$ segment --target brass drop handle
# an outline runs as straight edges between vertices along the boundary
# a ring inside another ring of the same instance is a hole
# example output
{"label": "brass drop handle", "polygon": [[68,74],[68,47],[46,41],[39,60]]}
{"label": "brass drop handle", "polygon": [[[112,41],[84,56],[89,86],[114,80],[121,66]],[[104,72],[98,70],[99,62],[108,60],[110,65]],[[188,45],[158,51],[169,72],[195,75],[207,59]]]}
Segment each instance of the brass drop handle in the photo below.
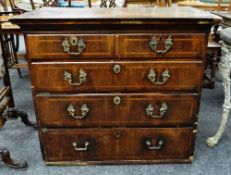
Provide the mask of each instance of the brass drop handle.
{"label": "brass drop handle", "polygon": [[70,72],[66,71],[64,71],[64,80],[68,82],[71,86],[78,86],[82,85],[85,81],[86,82],[87,77],[87,73],[82,69],[79,70],[79,75],[78,79],[79,77],[79,82],[73,82],[72,74]]}
{"label": "brass drop handle", "polygon": [[162,103],[160,108],[159,109],[159,114],[157,115],[154,114],[154,106],[153,108],[152,104],[149,104],[147,108],[146,109],[146,115],[151,117],[154,118],[163,118],[166,113],[168,109],[168,107],[166,103]]}
{"label": "brass drop handle", "polygon": [[78,151],[87,151],[88,147],[90,144],[89,140],[88,142],[87,140],[84,144],[84,147],[80,147],[79,148],[78,143],[74,142],[72,144],[75,150]]}
{"label": "brass drop handle", "polygon": [[149,137],[145,142],[146,145],[148,149],[153,150],[161,150],[162,149],[164,144],[164,140],[162,139],[158,139],[157,144],[158,145],[152,145],[151,140]]}
{"label": "brass drop handle", "polygon": [[167,39],[164,41],[165,45],[165,49],[163,50],[157,50],[157,46],[160,41],[160,40],[161,39],[157,40],[156,36],[153,36],[150,41],[149,44],[150,49],[158,54],[163,54],[167,52],[171,49],[173,45],[173,41],[171,35],[169,35]]}
{"label": "brass drop handle", "polygon": [[86,104],[83,104],[80,109],[81,113],[81,115],[77,116],[75,115],[75,111],[76,111],[73,105],[71,104],[69,104],[68,108],[67,106],[67,111],[70,117],[77,119],[84,119],[82,118],[86,117],[90,110]]}
{"label": "brass drop handle", "polygon": [[[79,55],[83,52],[86,47],[86,46],[85,42],[83,38],[79,38],[76,36],[71,36],[69,39],[65,38],[63,42],[60,44],[63,46],[64,52],[69,53],[71,55]],[[71,52],[70,49],[71,51],[71,46],[73,47],[77,47],[77,52]]]}
{"label": "brass drop handle", "polygon": [[155,85],[159,86],[165,84],[170,77],[171,77],[170,72],[168,69],[166,69],[161,73],[160,77],[157,77],[157,73],[156,73],[155,69],[151,68],[149,71],[149,73],[147,77],[149,80],[149,81]]}

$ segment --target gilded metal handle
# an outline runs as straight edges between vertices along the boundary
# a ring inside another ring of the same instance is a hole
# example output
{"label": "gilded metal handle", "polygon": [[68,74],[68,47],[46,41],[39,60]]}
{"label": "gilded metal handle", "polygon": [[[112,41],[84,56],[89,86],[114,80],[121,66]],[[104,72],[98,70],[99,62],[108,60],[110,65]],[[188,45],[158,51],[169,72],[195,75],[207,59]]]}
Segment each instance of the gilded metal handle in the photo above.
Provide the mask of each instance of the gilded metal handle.
{"label": "gilded metal handle", "polygon": [[88,142],[87,140],[84,144],[84,147],[78,147],[78,143],[74,142],[72,144],[75,150],[78,151],[87,151],[88,147],[90,144],[89,140]]}
{"label": "gilded metal handle", "polygon": [[152,105],[153,104],[149,104],[147,108],[146,109],[146,115],[151,117],[154,118],[160,118],[164,117],[164,116],[166,113],[168,109],[168,107],[166,103],[162,103],[160,108],[159,109],[159,115],[154,115],[154,109]]}
{"label": "gilded metal handle", "polygon": [[[79,38],[76,36],[71,36],[69,39],[65,38],[63,42],[60,44],[63,46],[64,52],[68,53],[72,55],[79,55],[83,52],[86,47],[86,46],[85,42],[83,38]],[[75,47],[76,46],[77,48],[77,52],[71,52],[71,47]]]}
{"label": "gilded metal handle", "polygon": [[165,49],[163,50],[157,50],[157,46],[160,40],[161,39],[157,40],[156,36],[153,36],[150,41],[149,44],[150,49],[158,54],[163,54],[167,52],[172,48],[173,44],[172,38],[170,34],[167,39],[164,41],[165,45]]}
{"label": "gilded metal handle", "polygon": [[84,119],[82,118],[86,117],[90,110],[86,104],[83,104],[80,109],[81,113],[81,115],[79,116],[75,116],[75,111],[76,111],[73,105],[71,103],[67,108],[67,112],[70,114],[68,115],[76,119]]}
{"label": "gilded metal handle", "polygon": [[154,69],[150,69],[149,72],[148,76],[147,76],[150,81],[151,82],[155,85],[161,85],[165,84],[170,77],[171,77],[170,75],[170,71],[167,69],[164,70],[161,74],[159,78],[158,79],[157,74],[155,70]]}
{"label": "gilded metal handle", "polygon": [[65,80],[72,86],[79,86],[83,84],[85,82],[86,82],[87,73],[82,69],[80,69],[79,72],[79,81],[78,83],[74,83],[72,78],[72,74],[66,71],[64,71],[64,80]]}
{"label": "gilded metal handle", "polygon": [[164,140],[162,139],[158,139],[157,144],[158,145],[152,145],[151,140],[150,138],[146,140],[145,143],[148,148],[148,149],[153,150],[158,150],[162,149],[162,148],[164,144]]}

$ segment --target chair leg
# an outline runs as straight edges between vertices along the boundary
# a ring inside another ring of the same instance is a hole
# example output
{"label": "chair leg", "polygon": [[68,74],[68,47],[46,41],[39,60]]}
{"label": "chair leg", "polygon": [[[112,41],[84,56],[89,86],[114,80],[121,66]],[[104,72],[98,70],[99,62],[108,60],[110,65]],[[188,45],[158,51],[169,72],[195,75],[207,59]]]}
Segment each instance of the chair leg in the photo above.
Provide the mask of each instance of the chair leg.
{"label": "chair leg", "polygon": [[[17,54],[19,42],[19,38],[16,37],[16,44],[15,41],[13,33],[12,35],[11,33],[10,37],[12,45],[13,52],[15,60],[15,63],[18,64],[19,63]],[[17,71],[20,78],[22,78],[22,74],[20,68],[17,68]]]}
{"label": "chair leg", "polygon": [[[22,78],[22,74],[20,68],[17,68],[17,73],[18,71],[19,78]],[[15,62],[18,64],[18,61]]]}
{"label": "chair leg", "polygon": [[[3,126],[8,119],[17,119],[18,117],[22,119],[20,120],[27,126],[36,128],[37,126],[36,124],[30,121],[29,122],[28,116],[25,112],[17,110],[18,109],[11,108],[7,108],[2,114],[0,117],[1,117],[0,127],[4,127]],[[6,165],[12,168],[19,169],[23,169],[27,167],[29,167],[28,166],[27,162],[22,160],[18,161],[12,159],[9,150],[6,148],[4,148],[0,147],[0,161],[1,161]]]}
{"label": "chair leg", "polygon": [[19,35],[15,35],[15,48],[17,53],[19,50],[19,46],[20,40]]}
{"label": "chair leg", "polygon": [[27,113],[26,113],[22,111],[20,111],[14,108],[7,108],[2,115],[8,120],[14,120],[20,118],[22,122],[25,126],[36,128],[37,128],[37,127],[36,123],[31,122],[28,118],[28,117]]}
{"label": "chair leg", "polygon": [[23,160],[17,161],[12,159],[10,153],[8,149],[4,148],[0,148],[0,160],[3,161],[4,164],[12,168],[19,169],[23,169],[27,167],[28,165],[26,161],[21,161]]}

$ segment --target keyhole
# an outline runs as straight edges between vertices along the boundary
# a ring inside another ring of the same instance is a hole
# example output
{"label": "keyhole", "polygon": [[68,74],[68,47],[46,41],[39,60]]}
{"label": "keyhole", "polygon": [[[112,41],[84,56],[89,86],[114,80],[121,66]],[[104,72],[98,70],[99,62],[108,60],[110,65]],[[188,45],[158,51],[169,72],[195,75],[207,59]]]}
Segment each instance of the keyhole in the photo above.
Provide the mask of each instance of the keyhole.
{"label": "keyhole", "polygon": [[117,64],[113,66],[113,71],[114,73],[119,74],[121,70],[121,66],[118,64]]}
{"label": "keyhole", "polygon": [[121,132],[119,131],[115,131],[114,135],[115,135],[116,138],[120,138],[121,136]]}
{"label": "keyhole", "polygon": [[121,98],[119,96],[115,96],[113,99],[113,101],[115,105],[119,105],[121,101]]}
{"label": "keyhole", "polygon": [[73,46],[76,46],[78,43],[78,38],[76,36],[72,36],[74,37],[71,37],[70,41]]}

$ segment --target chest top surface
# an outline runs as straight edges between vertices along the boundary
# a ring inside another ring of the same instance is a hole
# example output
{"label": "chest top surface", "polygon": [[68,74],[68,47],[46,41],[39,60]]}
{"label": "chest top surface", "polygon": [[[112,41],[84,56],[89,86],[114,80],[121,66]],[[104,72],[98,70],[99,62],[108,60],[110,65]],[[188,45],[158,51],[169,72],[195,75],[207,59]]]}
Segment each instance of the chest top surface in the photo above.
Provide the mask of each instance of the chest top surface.
{"label": "chest top surface", "polygon": [[156,8],[112,8],[108,9],[100,8],[64,8],[43,8],[19,15],[12,18],[11,21],[20,25],[26,24],[36,24],[49,22],[53,22],[67,24],[71,22],[81,24],[89,23],[93,24],[114,23],[118,24],[131,23],[139,22],[143,24],[146,22],[155,22],[172,21],[172,23],[178,23],[184,21],[196,22],[205,23],[216,23],[220,22],[220,18],[208,12],[202,11],[194,8],[186,7],[158,7]]}

